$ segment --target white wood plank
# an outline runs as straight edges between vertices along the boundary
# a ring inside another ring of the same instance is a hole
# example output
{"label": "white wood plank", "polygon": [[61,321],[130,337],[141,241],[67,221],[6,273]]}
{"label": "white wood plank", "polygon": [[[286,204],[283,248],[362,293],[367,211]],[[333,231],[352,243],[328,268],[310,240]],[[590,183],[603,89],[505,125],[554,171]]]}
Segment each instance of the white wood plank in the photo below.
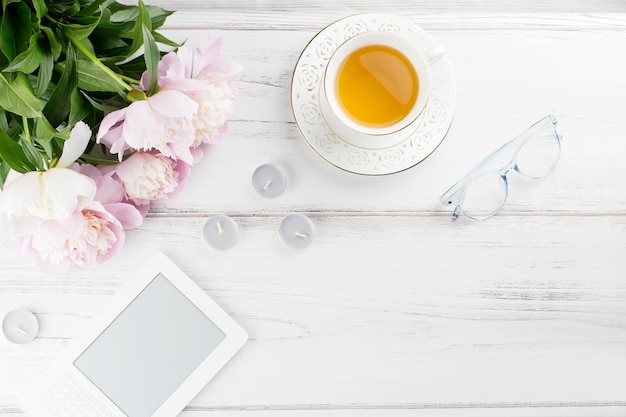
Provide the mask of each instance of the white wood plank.
{"label": "white wood plank", "polygon": [[[500,417],[504,416],[519,417],[622,417],[624,413],[624,407],[606,406],[600,404],[588,406],[566,406],[556,403],[548,405],[511,404],[507,406],[490,406],[485,404],[444,406],[437,404],[422,407],[422,406],[399,405],[399,407],[389,407],[361,408],[357,406],[349,409],[328,409],[312,406],[308,409],[298,408],[289,408],[265,407],[261,409],[247,408],[211,408],[189,407],[181,413],[180,417],[301,417],[401,417],[408,416],[455,417],[461,414],[467,417]],[[25,416],[20,410],[10,407],[0,408],[0,415],[10,417]]]}
{"label": "white wood plank", "polygon": [[[297,8],[278,8],[252,6],[253,14],[242,8],[196,8],[186,9],[178,7],[171,8],[175,13],[169,17],[163,28],[168,29],[186,29],[239,30],[243,29],[256,31],[275,30],[313,30],[318,31],[333,21],[354,14],[366,12],[376,12],[392,14],[404,17],[418,24],[427,30],[526,30],[531,29],[578,30],[585,29],[592,30],[623,29],[626,12],[626,6],[621,7],[620,13],[606,13],[610,10],[586,8],[576,12],[570,2],[562,12],[546,11],[537,12],[519,11],[514,13],[510,10],[504,13],[498,8],[483,10],[472,7],[442,10],[437,7],[431,8],[417,8],[412,1],[410,5],[400,6],[389,6],[384,2],[365,7],[345,7],[341,6]],[[503,7],[512,7],[502,2]]]}
{"label": "white wood plank", "polygon": [[[315,10],[319,11],[340,10],[383,10],[406,9],[429,12],[435,11],[440,12],[465,12],[469,11],[518,13],[523,12],[570,12],[574,11],[585,12],[603,11],[608,12],[625,12],[626,8],[623,3],[618,0],[579,0],[574,3],[563,0],[510,0],[506,1],[488,0],[474,0],[470,1],[452,0],[392,0],[384,2],[380,2],[357,0],[341,0],[330,3],[313,0],[280,1],[274,0],[239,0],[235,1],[221,0],[212,0],[209,4],[202,0],[148,0],[147,3],[174,9],[223,9],[239,11],[246,10],[276,10],[281,12],[299,10]],[[121,0],[126,3],[133,3],[133,0]]]}
{"label": "white wood plank", "polygon": [[248,330],[252,340],[192,403],[196,407],[254,407],[329,404],[338,409],[354,403],[373,408],[387,404],[472,404],[575,403],[623,406],[623,388],[626,384],[626,284],[623,279],[626,223],[623,216],[500,216],[483,223],[454,222],[443,216],[339,216],[311,215],[319,232],[313,245],[303,251],[288,250],[279,243],[276,232],[280,217],[238,217],[242,232],[240,242],[228,252],[211,251],[200,240],[201,217],[150,218],[141,230],[133,232],[123,253],[97,270],[74,272],[60,279],[46,277],[25,263],[0,254],[3,267],[0,289],[1,313],[17,307],[27,307],[41,315],[42,337],[26,347],[0,343],[0,403],[9,405],[14,394],[101,308],[138,260],[146,260],[154,249],[164,250]]}
{"label": "white wood plank", "polygon": [[508,407],[489,407],[483,404],[467,407],[461,405],[441,408],[436,405],[421,407],[412,407],[404,405],[397,408],[390,407],[364,408],[355,407],[351,409],[331,410],[314,408],[310,410],[279,410],[273,409],[248,411],[250,410],[195,410],[182,412],[180,417],[195,417],[204,416],[225,417],[229,416],[234,417],[284,417],[288,416],[303,417],[382,417],[386,416],[393,417],[425,416],[438,417],[456,417],[460,415],[467,417],[500,417],[505,415],[512,417],[535,417],[539,416],[546,417],[602,417],[623,416],[624,408],[599,406],[563,407],[557,404],[550,406],[538,406],[512,405]]}

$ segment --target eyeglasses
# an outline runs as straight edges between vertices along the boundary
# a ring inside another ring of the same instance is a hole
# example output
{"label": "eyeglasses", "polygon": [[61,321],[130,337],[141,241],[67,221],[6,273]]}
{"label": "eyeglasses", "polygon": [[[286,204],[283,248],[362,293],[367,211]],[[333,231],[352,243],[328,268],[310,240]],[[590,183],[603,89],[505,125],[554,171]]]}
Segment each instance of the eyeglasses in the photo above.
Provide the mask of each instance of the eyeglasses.
{"label": "eyeglasses", "polygon": [[[440,202],[445,205],[454,206],[453,218],[457,219],[461,214],[473,220],[483,220],[496,214],[505,203],[508,195],[508,184],[507,175],[512,169],[528,179],[541,179],[550,173],[556,165],[559,159],[561,150],[561,138],[556,129],[557,121],[554,116],[548,115],[534,124],[524,132],[502,146],[484,159],[465,176],[440,197]],[[503,159],[513,151],[513,158],[502,166]]]}

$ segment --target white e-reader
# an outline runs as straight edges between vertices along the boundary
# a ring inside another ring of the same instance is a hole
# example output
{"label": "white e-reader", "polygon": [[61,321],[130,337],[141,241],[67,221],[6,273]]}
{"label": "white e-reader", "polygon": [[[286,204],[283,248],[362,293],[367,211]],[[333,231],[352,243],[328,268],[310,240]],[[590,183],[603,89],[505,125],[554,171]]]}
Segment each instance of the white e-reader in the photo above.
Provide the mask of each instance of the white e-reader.
{"label": "white e-reader", "polygon": [[133,275],[102,313],[92,319],[85,329],[69,343],[62,353],[31,382],[16,401],[29,417],[175,417],[235,354],[247,340],[247,333],[199,287],[184,273],[161,253]]}

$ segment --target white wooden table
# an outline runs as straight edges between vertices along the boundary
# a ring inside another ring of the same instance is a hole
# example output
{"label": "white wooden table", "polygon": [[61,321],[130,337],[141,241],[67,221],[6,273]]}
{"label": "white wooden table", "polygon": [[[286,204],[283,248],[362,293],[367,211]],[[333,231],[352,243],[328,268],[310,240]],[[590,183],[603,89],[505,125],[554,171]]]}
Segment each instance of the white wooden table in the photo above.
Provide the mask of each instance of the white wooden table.
{"label": "white wooden table", "polygon": [[[158,250],[167,254],[247,329],[251,340],[185,410],[181,416],[319,417],[372,416],[626,416],[626,179],[623,166],[626,147],[626,5],[622,0],[547,1],[462,2],[458,1],[251,1],[162,0],[151,3],[180,10],[168,20],[166,35],[193,42],[216,30],[223,36],[224,52],[244,64],[237,107],[224,143],[211,147],[177,199],[153,209],[140,229],[128,233],[124,252],[99,268],[51,278],[26,261],[0,253],[0,315],[17,307],[33,310],[41,324],[40,336],[32,343],[18,346],[0,339],[0,416],[21,416],[13,397],[106,304],[137,265]],[[402,15],[425,29],[446,48],[457,80],[457,110],[449,135],[431,157],[408,171],[384,177],[367,177],[346,173],[325,162],[301,139],[290,109],[291,74],[302,49],[319,30],[339,18],[368,10]],[[497,216],[484,222],[452,221],[450,210],[440,205],[437,197],[485,155],[548,113],[557,116],[564,146],[560,163],[551,175],[538,183],[511,177],[509,202]],[[216,213],[230,215],[240,224],[240,241],[230,251],[218,252],[204,245],[200,232],[205,220]],[[278,240],[278,225],[285,214],[303,212],[313,220],[318,231],[312,246],[300,251],[289,250]],[[270,201],[255,194],[249,181],[254,168],[267,161],[282,166],[288,175],[288,187],[284,195]]]}

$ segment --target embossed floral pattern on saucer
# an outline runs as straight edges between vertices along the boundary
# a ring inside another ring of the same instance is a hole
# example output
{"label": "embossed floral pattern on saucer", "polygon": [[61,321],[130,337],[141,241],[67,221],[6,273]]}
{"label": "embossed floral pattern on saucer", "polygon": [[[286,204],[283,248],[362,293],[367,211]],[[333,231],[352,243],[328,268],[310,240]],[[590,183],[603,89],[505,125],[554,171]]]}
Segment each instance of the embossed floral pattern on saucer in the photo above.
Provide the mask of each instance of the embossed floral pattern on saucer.
{"label": "embossed floral pattern on saucer", "polygon": [[295,68],[292,83],[292,108],[295,120],[305,141],[325,160],[341,169],[358,174],[371,175],[382,175],[395,173],[413,167],[431,154],[445,138],[453,118],[456,102],[456,90],[452,68],[446,56],[431,65],[432,85],[431,94],[426,109],[414,123],[418,125],[416,129],[410,129],[406,139],[393,146],[381,149],[360,148],[345,141],[330,129],[320,111],[319,96],[323,75],[329,60],[339,45],[354,36],[369,31],[385,31],[399,33],[413,40],[420,49],[428,50],[438,45],[425,31],[416,25],[402,18],[385,14],[369,13],[348,17],[335,22],[317,34],[310,42],[302,53]]}

